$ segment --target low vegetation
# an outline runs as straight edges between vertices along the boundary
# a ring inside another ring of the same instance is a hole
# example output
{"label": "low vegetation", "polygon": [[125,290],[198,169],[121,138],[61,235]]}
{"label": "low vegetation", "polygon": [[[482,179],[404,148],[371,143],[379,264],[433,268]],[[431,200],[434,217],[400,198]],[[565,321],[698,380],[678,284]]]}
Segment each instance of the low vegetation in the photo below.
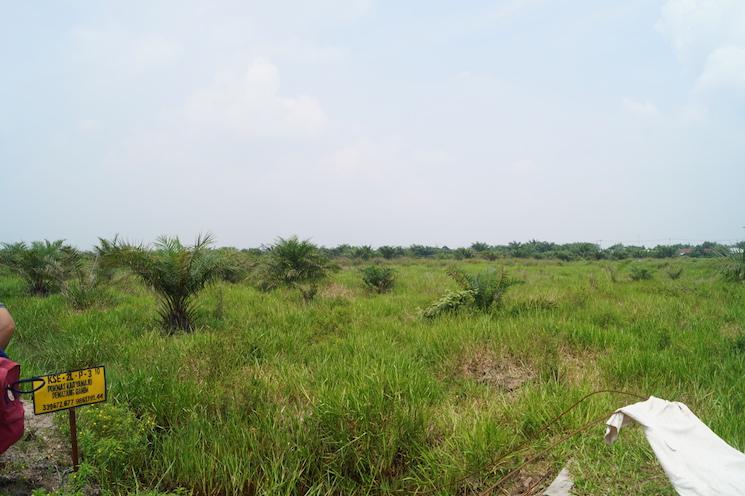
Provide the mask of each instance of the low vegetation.
{"label": "low vegetation", "polygon": [[29,246],[23,242],[8,244],[3,244],[0,250],[0,264],[4,265],[22,277],[30,294],[41,296],[46,296],[60,291],[62,281],[76,270],[80,255],[78,251],[69,245],[64,244],[64,240],[51,241],[45,240],[32,242]]}
{"label": "low vegetation", "polygon": [[470,306],[483,312],[488,312],[494,309],[499,309],[502,305],[502,299],[506,291],[518,281],[509,277],[504,268],[500,269],[488,268],[475,274],[471,274],[457,267],[451,267],[447,273],[458,283],[461,289],[448,292],[422,312],[423,317],[430,319]]}
{"label": "low vegetation", "polygon": [[722,265],[722,272],[723,276],[727,281],[734,282],[745,282],[745,250],[741,246],[738,250],[725,252]]}
{"label": "low vegetation", "polygon": [[189,331],[195,329],[196,313],[195,296],[219,277],[223,269],[222,259],[216,252],[209,249],[213,241],[211,235],[199,236],[193,246],[184,246],[177,237],[160,237],[152,247],[124,243],[116,238],[110,241],[102,238],[96,253],[107,266],[124,267],[140,278],[148,287],[154,291],[159,301],[159,308],[158,312],[163,328],[171,332],[180,330]]}
{"label": "low vegetation", "polygon": [[667,273],[670,279],[675,280],[679,279],[683,272],[683,267],[672,267],[668,268]]}
{"label": "low vegetation", "polygon": [[371,265],[361,269],[362,281],[368,289],[381,293],[387,292],[393,289],[395,282],[395,271],[393,268],[380,265]]}
{"label": "low vegetation", "polygon": [[296,289],[301,293],[304,301],[309,302],[316,296],[319,284],[326,279],[333,267],[328,258],[320,251],[318,247],[308,240],[301,240],[295,236],[285,239],[280,237],[267,251],[258,270],[259,283],[263,289],[273,289],[279,287],[286,287]]}
{"label": "low vegetation", "polygon": [[[395,270],[395,289],[369,298],[356,258],[341,259],[336,271],[323,250],[297,238],[281,239],[262,253],[244,253],[251,262],[247,279],[224,277],[221,252],[210,248],[209,237],[186,247],[173,237],[149,247],[102,240],[100,262],[115,261],[116,274],[135,274],[107,287],[113,299],[106,304],[73,309],[62,295],[32,296],[24,273],[0,266],[0,299],[11,309],[19,329],[8,351],[23,365],[24,377],[104,363],[109,385],[108,403],[81,408],[78,426],[84,463],[78,480],[89,479],[107,495],[167,491],[198,496],[260,494],[479,494],[548,445],[559,444],[518,472],[513,486],[553,476],[566,464],[575,476],[577,495],[674,495],[640,430],[631,428],[613,448],[602,443],[602,424],[560,443],[567,433],[634,400],[613,394],[597,395],[547,429],[545,424],[591,390],[617,389],[684,402],[716,433],[739,450],[745,449],[744,394],[739,386],[745,370],[745,285],[722,280],[720,260],[676,260],[677,280],[660,276],[641,283],[630,282],[625,262],[500,259],[501,270],[481,258],[491,248],[473,245],[474,256],[462,261],[389,259],[385,267]],[[442,296],[432,318],[423,321],[413,312]],[[659,261],[636,260],[634,267],[664,271]],[[298,298],[297,293],[323,286],[314,298]],[[273,291],[259,291],[253,285],[262,276]],[[199,331],[162,333],[163,325]],[[187,310],[169,315],[177,303]],[[613,281],[604,273],[625,274]]]}
{"label": "low vegetation", "polygon": [[636,265],[635,265],[630,268],[630,277],[632,281],[638,281],[649,280],[653,278],[653,273],[650,268]]}

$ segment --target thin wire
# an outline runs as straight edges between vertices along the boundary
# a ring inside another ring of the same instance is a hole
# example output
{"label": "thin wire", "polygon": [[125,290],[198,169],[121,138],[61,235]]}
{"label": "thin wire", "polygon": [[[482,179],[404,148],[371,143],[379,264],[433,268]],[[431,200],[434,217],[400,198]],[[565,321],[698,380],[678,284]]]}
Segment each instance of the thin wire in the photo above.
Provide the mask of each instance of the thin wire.
{"label": "thin wire", "polygon": [[[548,422],[539,430],[544,431],[556,423],[574,409],[589,398],[598,394],[609,393],[618,394],[636,398],[643,401],[648,398],[635,393],[618,390],[607,389],[594,391],[585,395],[575,402],[568,408]],[[490,471],[497,467],[499,463],[506,459],[514,456],[523,451],[532,440],[526,440],[516,448],[488,463],[485,467],[472,471],[465,475],[455,480],[453,484],[458,485],[464,482],[468,479],[483,472],[486,467],[490,467]],[[524,462],[515,469],[499,480],[485,492],[480,493],[483,495],[494,490],[528,463],[534,459],[562,442],[597,423],[598,419],[594,419],[589,425],[587,424],[567,437],[552,445],[535,456],[530,458]],[[435,493],[440,488],[432,488],[421,492],[417,490],[413,493],[425,495]],[[609,417],[614,411],[599,418],[601,420]]]}

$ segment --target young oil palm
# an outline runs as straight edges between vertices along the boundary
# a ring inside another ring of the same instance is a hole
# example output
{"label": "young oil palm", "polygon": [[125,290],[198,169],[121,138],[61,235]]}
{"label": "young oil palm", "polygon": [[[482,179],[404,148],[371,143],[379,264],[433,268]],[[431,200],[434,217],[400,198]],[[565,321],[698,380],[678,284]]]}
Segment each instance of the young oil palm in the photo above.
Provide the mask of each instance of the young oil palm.
{"label": "young oil palm", "polygon": [[319,282],[326,278],[332,267],[327,257],[323,255],[316,245],[307,240],[299,240],[296,235],[286,239],[280,238],[268,249],[261,270],[262,285],[268,289],[279,286],[283,286],[298,289],[306,302],[312,300],[317,292]]}
{"label": "young oil palm", "polygon": [[64,244],[64,240],[46,241],[35,241],[28,245],[23,242],[4,244],[0,252],[0,264],[5,265],[18,274],[25,280],[29,292],[34,295],[45,296],[52,293],[58,292],[63,281],[74,272],[75,268],[79,262],[80,254],[75,248]]}
{"label": "young oil palm", "polygon": [[160,303],[159,314],[164,328],[171,333],[178,330],[191,331],[195,328],[196,309],[194,299],[202,289],[221,275],[222,265],[221,257],[209,247],[214,239],[209,234],[204,236],[200,235],[192,246],[184,246],[177,237],[160,237],[151,248],[146,246],[123,243],[116,238],[111,241],[101,239],[97,251],[104,263],[123,266],[129,269],[157,294]]}

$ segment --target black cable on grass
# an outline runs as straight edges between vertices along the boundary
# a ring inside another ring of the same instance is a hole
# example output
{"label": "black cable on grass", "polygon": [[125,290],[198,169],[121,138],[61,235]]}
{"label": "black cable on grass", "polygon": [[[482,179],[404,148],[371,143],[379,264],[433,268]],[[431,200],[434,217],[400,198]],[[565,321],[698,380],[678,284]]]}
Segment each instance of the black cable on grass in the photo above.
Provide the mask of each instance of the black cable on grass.
{"label": "black cable on grass", "polygon": [[[480,493],[480,496],[484,496],[492,492],[517,473],[525,466],[565,441],[585,431],[596,424],[612,415],[618,409],[614,409],[613,411],[590,421],[540,452],[526,460],[517,467],[501,478],[486,490]],[[544,431],[556,423],[574,409],[589,398],[598,394],[609,393],[624,395],[644,401],[649,398],[638,394],[625,391],[607,389],[594,391],[585,395],[574,403],[568,408],[542,426],[540,431]],[[503,460],[515,456],[525,449],[531,440],[527,440],[510,452],[503,455],[488,464],[491,470],[495,469]],[[456,485],[461,483],[472,477],[484,472],[483,468],[477,471],[473,471],[455,481]],[[423,495],[435,493],[440,488],[432,488],[432,489],[421,491],[416,490],[414,493]],[[534,487],[529,488],[532,491]]]}

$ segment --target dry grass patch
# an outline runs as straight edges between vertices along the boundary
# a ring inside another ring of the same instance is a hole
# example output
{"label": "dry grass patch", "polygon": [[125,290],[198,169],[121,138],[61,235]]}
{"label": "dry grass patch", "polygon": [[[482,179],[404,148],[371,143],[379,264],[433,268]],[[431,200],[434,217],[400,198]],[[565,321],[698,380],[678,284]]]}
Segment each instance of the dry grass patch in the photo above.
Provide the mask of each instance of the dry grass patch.
{"label": "dry grass patch", "polygon": [[339,283],[331,283],[323,288],[320,292],[320,297],[327,299],[340,299],[351,300],[355,295],[351,288]]}
{"label": "dry grass patch", "polygon": [[474,380],[479,383],[488,385],[504,392],[510,392],[514,391],[530,380],[536,377],[536,372],[524,363],[509,355],[499,356],[490,350],[478,349],[470,352],[463,361],[461,367],[461,373],[466,377]]}
{"label": "dry grass patch", "polygon": [[720,334],[725,337],[735,338],[744,334],[742,328],[739,324],[735,323],[727,323],[722,325],[720,329]]}
{"label": "dry grass patch", "polygon": [[567,383],[574,386],[579,386],[584,384],[588,385],[594,389],[600,389],[603,383],[602,378],[602,374],[598,364],[598,353],[580,353],[567,349],[561,349],[560,352],[562,366],[561,375],[562,379]]}

